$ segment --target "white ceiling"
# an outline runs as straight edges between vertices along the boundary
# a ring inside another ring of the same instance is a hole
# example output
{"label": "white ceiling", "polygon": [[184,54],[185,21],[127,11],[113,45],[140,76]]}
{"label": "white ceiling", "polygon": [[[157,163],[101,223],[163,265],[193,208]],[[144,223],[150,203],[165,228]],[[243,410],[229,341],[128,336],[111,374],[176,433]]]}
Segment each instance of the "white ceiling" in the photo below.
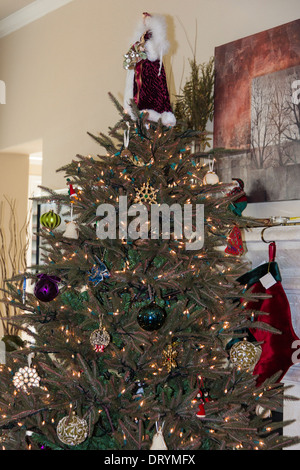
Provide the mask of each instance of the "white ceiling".
{"label": "white ceiling", "polygon": [[0,0],[0,39],[5,36],[23,27],[55,10],[72,2],[74,0]]}
{"label": "white ceiling", "polygon": [[34,2],[34,0],[0,0],[0,20],[1,20],[21,9],[25,7]]}

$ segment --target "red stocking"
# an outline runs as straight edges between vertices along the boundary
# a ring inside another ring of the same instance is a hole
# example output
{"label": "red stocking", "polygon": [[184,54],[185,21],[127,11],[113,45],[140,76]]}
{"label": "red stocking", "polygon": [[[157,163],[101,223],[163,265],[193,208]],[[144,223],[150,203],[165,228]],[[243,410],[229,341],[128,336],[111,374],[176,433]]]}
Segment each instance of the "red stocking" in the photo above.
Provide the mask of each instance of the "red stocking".
{"label": "red stocking", "polygon": [[[256,302],[252,301],[247,304],[247,309],[255,310],[268,313],[270,315],[258,315],[257,321],[266,323],[274,327],[282,333],[280,334],[272,333],[258,329],[249,329],[258,342],[263,341],[262,348],[262,353],[260,359],[254,368],[253,375],[257,375],[257,386],[261,385],[267,378],[280,371],[281,374],[277,382],[281,381],[287,371],[292,364],[292,355],[294,351],[292,344],[294,341],[299,339],[294,331],[291,319],[291,313],[289,303],[281,283],[281,278],[278,266],[275,261],[275,242],[269,244],[269,262],[260,266],[239,278],[240,284],[247,284],[247,288],[251,288],[251,293],[263,293],[273,296],[268,299],[261,299]],[[271,274],[277,282],[273,285],[267,288],[263,286],[260,280],[265,274]]]}

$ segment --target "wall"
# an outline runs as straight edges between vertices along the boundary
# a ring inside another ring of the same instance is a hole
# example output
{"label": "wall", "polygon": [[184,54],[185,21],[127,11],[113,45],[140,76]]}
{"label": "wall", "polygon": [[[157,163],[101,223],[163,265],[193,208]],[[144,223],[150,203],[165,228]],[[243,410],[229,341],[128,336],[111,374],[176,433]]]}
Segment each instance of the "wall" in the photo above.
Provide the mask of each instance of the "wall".
{"label": "wall", "polygon": [[[0,189],[0,203],[3,209],[0,220],[0,230],[3,231],[7,246],[14,237],[19,247],[25,243],[25,232],[20,230],[26,222],[27,216],[28,183],[29,161],[28,155],[16,154],[0,154],[0,167],[1,171],[0,176],[1,180]],[[8,204],[5,199],[5,196],[9,201],[16,200],[16,215],[17,225],[15,233],[9,227],[9,219],[10,213]],[[12,268],[8,258],[8,249],[5,250],[6,267],[8,277],[14,275],[19,271],[18,266],[16,273]],[[2,336],[2,325],[0,321],[0,339]],[[1,276],[2,270],[0,270],[0,284],[2,281]],[[3,312],[3,307],[0,306],[1,312]],[[2,240],[1,242],[0,250],[2,250]],[[10,249],[12,257],[13,250]]]}
{"label": "wall", "polygon": [[43,184],[55,189],[65,187],[63,174],[55,172],[59,167],[68,162],[78,153],[85,154],[100,154],[102,149],[87,136],[87,130],[93,133],[104,132],[118,120],[118,115],[107,94],[109,90],[122,102],[126,74],[122,67],[123,54],[127,51],[133,31],[143,11],[164,14],[167,18],[171,50],[165,62],[171,97],[178,93],[183,79],[188,73],[188,60],[191,56],[197,30],[196,55],[199,62],[206,62],[213,54],[216,46],[299,18],[300,5],[298,0],[225,0],[167,0],[163,1],[152,0],[151,4],[145,0],[116,0],[109,2],[94,0],[74,0],[68,4],[11,34],[0,39],[0,78],[6,82],[6,104],[0,106],[0,151],[34,152],[43,150]]}
{"label": "wall", "polygon": [[28,183],[29,163],[28,155],[8,153],[9,154],[1,153],[0,156],[0,175],[1,179],[0,190],[0,200],[2,200],[4,195],[18,199],[18,215],[26,215]]}

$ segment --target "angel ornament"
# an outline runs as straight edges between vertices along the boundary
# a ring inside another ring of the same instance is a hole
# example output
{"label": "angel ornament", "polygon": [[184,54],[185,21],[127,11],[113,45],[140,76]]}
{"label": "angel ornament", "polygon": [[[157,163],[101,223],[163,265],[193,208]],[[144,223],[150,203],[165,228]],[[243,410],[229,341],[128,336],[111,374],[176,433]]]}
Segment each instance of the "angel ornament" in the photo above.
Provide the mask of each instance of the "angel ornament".
{"label": "angel ornament", "polygon": [[156,421],[156,432],[154,436],[153,435],[153,440],[151,445],[150,450],[168,450],[163,436],[163,432],[164,422],[160,427]]}

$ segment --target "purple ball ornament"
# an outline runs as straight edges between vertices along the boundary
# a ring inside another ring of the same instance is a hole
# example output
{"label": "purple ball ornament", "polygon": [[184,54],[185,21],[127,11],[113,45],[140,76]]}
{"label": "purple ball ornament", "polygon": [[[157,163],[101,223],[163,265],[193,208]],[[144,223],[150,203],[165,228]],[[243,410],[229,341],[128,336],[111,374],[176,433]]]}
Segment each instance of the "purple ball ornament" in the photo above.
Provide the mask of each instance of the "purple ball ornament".
{"label": "purple ball ornament", "polygon": [[34,294],[37,298],[39,300],[43,302],[49,302],[53,300],[59,293],[58,283],[60,282],[60,278],[56,276],[52,276],[45,274],[41,274],[37,276],[39,279],[36,284],[34,290]]}

